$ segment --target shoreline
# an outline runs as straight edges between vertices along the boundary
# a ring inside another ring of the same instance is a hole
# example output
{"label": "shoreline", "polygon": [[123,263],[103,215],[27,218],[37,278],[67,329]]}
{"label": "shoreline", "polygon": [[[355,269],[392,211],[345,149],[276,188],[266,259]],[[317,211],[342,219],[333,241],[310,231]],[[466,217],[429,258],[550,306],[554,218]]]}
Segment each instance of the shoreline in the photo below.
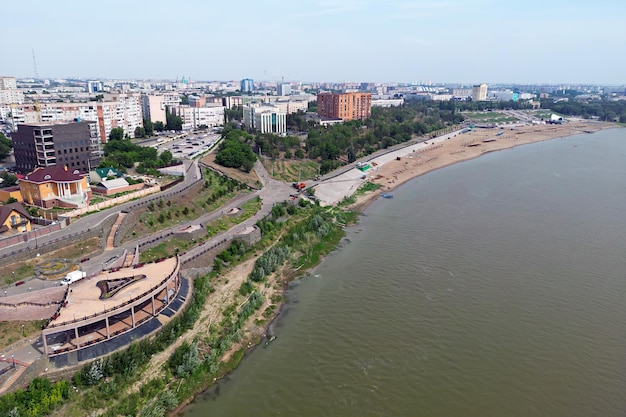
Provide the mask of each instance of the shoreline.
{"label": "shoreline", "polygon": [[[399,160],[390,161],[376,167],[374,171],[367,174],[367,181],[380,185],[379,189],[357,197],[357,201],[347,207],[360,213],[364,210],[383,193],[392,191],[411,180],[436,170],[469,160],[475,159],[483,155],[534,143],[586,134],[590,134],[609,129],[617,129],[622,127],[611,123],[574,122],[576,125],[562,125],[561,128],[550,126],[550,129],[537,129],[545,126],[528,126],[509,131],[498,129],[482,129],[463,134],[459,134],[438,144],[434,147],[425,146],[421,154],[431,160],[420,164],[419,160],[411,157],[417,153],[404,150],[395,151],[402,154]],[[489,140],[489,136],[493,136],[494,132],[505,132],[501,139],[483,144],[484,139]],[[407,166],[401,162],[406,157],[416,160],[413,167]],[[476,147],[467,147],[467,143],[481,143]],[[518,137],[527,133],[531,133],[523,137]]]}
{"label": "shoreline", "polygon": [[[522,140],[516,139],[512,142],[490,142],[490,147],[485,146],[477,152],[458,152],[459,158],[439,158],[431,160],[439,163],[424,165],[425,170],[403,172],[404,175],[397,175],[393,182],[384,184],[384,180],[398,169],[397,159],[390,161],[378,167],[375,171],[370,173],[383,177],[369,181],[382,185],[380,189],[358,196],[357,201],[346,208],[361,214],[374,201],[378,199],[382,193],[394,190],[413,179],[439,169],[458,163],[477,158],[485,154],[512,148],[523,145],[572,136],[585,133],[593,133],[603,130],[621,127],[613,124],[603,123],[583,123],[584,131],[569,129],[557,129],[545,132],[554,134],[544,136],[542,131],[533,133],[540,133],[542,137],[535,135],[530,135]],[[283,271],[277,272],[274,278],[275,282],[280,282],[282,287],[280,291],[282,298],[276,309],[262,326],[251,326],[262,330],[262,336],[255,339],[255,331],[249,332],[248,336],[238,349],[234,349],[225,355],[227,360],[231,359],[234,355],[243,350],[241,357],[232,369],[220,377],[211,382],[204,388],[195,393],[169,414],[173,416],[180,416],[201,394],[206,392],[218,384],[234,370],[256,349],[260,347],[269,337],[271,328],[282,318],[290,283],[304,277],[322,263],[327,255],[319,258],[318,263],[297,275],[291,276]],[[430,157],[432,151],[447,152],[453,151],[450,146],[459,147],[478,136],[485,137],[485,131],[493,133],[501,129],[476,130],[474,135],[457,135],[447,140],[446,145],[424,152]],[[394,152],[401,152],[407,156],[413,153],[405,148]],[[538,126],[528,126],[533,129]],[[527,133],[519,128],[521,132]]]}

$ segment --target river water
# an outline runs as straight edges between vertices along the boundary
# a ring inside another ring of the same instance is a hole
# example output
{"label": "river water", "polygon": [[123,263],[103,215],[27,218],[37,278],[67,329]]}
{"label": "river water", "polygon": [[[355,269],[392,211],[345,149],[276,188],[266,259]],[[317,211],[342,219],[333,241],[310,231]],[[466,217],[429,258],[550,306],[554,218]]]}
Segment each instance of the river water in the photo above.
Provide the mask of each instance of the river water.
{"label": "river water", "polygon": [[366,209],[359,225],[349,229],[345,242],[313,272],[319,276],[301,279],[290,288],[285,313],[273,329],[277,338],[268,348],[257,347],[231,376],[201,396],[185,411],[184,416],[425,416],[436,417],[471,416],[581,416],[626,416],[626,130],[612,130],[517,147],[442,169],[416,179],[395,190],[393,200],[379,199]]}

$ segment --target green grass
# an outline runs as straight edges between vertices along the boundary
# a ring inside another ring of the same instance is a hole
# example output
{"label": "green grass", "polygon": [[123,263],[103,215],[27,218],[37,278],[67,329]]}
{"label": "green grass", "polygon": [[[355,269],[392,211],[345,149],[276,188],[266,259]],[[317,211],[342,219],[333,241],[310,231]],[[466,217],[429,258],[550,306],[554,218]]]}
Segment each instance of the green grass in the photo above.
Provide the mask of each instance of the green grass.
{"label": "green grass", "polygon": [[512,122],[520,120],[502,113],[494,112],[470,112],[462,114],[466,117],[472,119],[473,122],[482,123],[497,123]]}
{"label": "green grass", "polygon": [[318,175],[319,163],[312,161],[286,160],[280,160],[264,159],[262,161],[266,169],[274,179],[287,182],[291,182],[311,180]]}

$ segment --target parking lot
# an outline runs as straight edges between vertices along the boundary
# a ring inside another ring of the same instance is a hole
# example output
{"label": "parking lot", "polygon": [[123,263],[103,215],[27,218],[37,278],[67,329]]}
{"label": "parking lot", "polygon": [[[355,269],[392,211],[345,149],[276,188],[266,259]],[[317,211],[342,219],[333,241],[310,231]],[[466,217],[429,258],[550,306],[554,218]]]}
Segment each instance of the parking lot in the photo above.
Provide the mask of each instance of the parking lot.
{"label": "parking lot", "polygon": [[190,133],[183,137],[161,142],[153,145],[158,151],[160,153],[166,150],[170,151],[175,159],[192,159],[197,156],[206,152],[219,140],[221,134],[212,132],[210,133],[197,133],[199,134]]}

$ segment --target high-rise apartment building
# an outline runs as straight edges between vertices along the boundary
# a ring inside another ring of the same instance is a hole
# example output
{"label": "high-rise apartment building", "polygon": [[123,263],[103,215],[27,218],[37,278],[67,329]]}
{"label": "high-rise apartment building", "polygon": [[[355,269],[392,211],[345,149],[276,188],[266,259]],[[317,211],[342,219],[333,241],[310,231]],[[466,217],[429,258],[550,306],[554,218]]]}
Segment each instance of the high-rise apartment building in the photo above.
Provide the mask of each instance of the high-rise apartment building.
{"label": "high-rise apartment building", "polygon": [[22,172],[30,172],[39,167],[47,167],[57,165],[64,165],[72,169],[78,169],[88,173],[90,168],[96,167],[101,161],[102,156],[100,142],[98,138],[98,126],[96,121],[84,122],[60,123],[43,123],[19,125],[17,131],[12,136],[16,165],[16,169]]}
{"label": "high-rise apartment building", "polygon": [[487,100],[487,96],[488,88],[487,84],[482,84],[478,85],[474,85],[472,91],[472,100],[475,101],[485,101]]}
{"label": "high-rise apartment building", "polygon": [[254,82],[252,79],[246,78],[242,80],[241,79],[240,87],[240,91],[243,92],[252,92],[254,89]]}
{"label": "high-rise apartment building", "polygon": [[125,133],[132,137],[137,127],[143,127],[143,116],[140,96],[137,94],[104,94],[105,101],[97,103],[98,116],[97,120],[99,125],[101,139],[105,144],[107,140],[112,128],[123,128]]}
{"label": "high-rise apartment building", "polygon": [[317,99],[318,115],[322,117],[339,118],[346,121],[353,120],[362,120],[371,116],[371,107],[372,95],[368,92],[351,92],[349,93],[319,93]]}

